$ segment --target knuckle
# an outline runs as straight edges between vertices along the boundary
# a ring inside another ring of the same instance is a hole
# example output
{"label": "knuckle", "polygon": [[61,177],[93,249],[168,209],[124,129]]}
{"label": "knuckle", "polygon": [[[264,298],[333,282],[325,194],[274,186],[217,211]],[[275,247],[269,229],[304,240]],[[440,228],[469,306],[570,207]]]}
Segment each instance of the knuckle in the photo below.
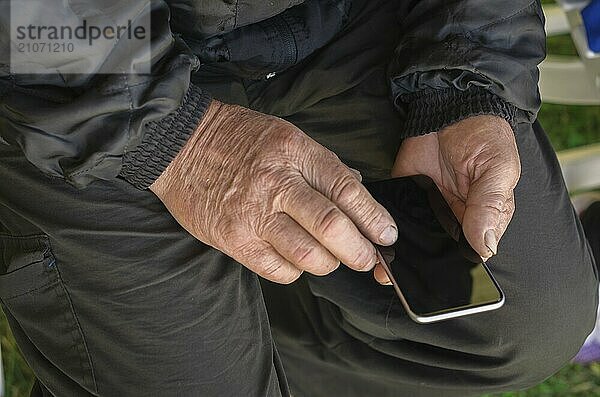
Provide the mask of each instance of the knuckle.
{"label": "knuckle", "polygon": [[480,207],[481,208],[481,212],[485,214],[488,218],[492,219],[496,219],[504,213],[504,208],[499,206],[495,203],[493,204],[487,204]]}
{"label": "knuckle", "polygon": [[285,179],[280,181],[277,185],[275,192],[272,198],[272,207],[274,210],[281,211],[289,210],[299,203],[303,203],[303,196],[305,196],[307,190],[303,189],[305,184],[303,179],[297,175],[288,175]]}
{"label": "knuckle", "polygon": [[264,250],[265,249],[261,247],[253,241],[251,241],[244,244],[240,245],[234,249],[234,253],[238,256],[242,258],[246,261],[255,262],[259,261],[261,255]]}
{"label": "knuckle", "polygon": [[355,178],[350,175],[344,175],[337,180],[332,186],[331,195],[331,199],[336,202],[345,203],[354,203],[360,200],[362,191],[361,190],[359,182]]}
{"label": "knuckle", "polygon": [[512,214],[514,211],[515,207],[514,202],[514,198],[513,200],[512,196],[503,203],[501,212],[507,214]]}
{"label": "knuckle", "polygon": [[274,137],[275,138],[273,142],[277,147],[286,149],[286,151],[293,153],[298,151],[298,150],[306,145],[306,137],[304,133],[293,125],[287,126],[278,130]]}
{"label": "knuckle", "polygon": [[297,259],[293,261],[299,268],[316,275],[326,275],[330,273],[339,266],[339,261],[331,258],[327,258],[325,255],[321,255],[317,247],[311,246],[313,247],[298,247],[292,255]]}
{"label": "knuckle", "polygon": [[506,206],[507,211],[511,213],[513,213],[515,210],[515,204],[514,199],[512,196],[511,199],[507,201]]}
{"label": "knuckle", "polygon": [[317,253],[316,247],[312,246],[308,246],[305,244],[300,244],[294,248],[291,255],[293,262],[303,268],[308,268],[313,267],[316,260]]}
{"label": "knuckle", "polygon": [[354,260],[349,264],[356,268],[361,270],[369,268],[373,260],[373,256],[368,249],[362,248],[356,251],[354,255]]}
{"label": "knuckle", "polygon": [[489,193],[482,204],[485,207],[487,207],[493,210],[501,212],[504,210],[508,198],[506,194],[502,192]]}
{"label": "knuckle", "polygon": [[335,152],[323,146],[324,152],[325,152],[327,156],[331,157],[331,159],[337,162],[339,162],[340,165],[343,165],[340,158],[339,157]]}
{"label": "knuckle", "polygon": [[293,269],[288,268],[285,263],[280,260],[273,259],[266,262],[261,265],[261,274],[263,277],[276,282],[284,284],[288,284],[296,280],[300,276],[301,272]]}
{"label": "knuckle", "polygon": [[[345,164],[344,164],[336,153],[325,146],[318,144],[315,151],[315,155],[318,155],[322,160],[347,168]],[[336,167],[336,172],[339,172]]]}
{"label": "knuckle", "polygon": [[256,231],[257,235],[263,238],[268,238],[272,236],[278,235],[281,231],[282,225],[280,216],[283,213],[277,212],[265,216],[260,219],[256,222]]}
{"label": "knuckle", "polygon": [[488,206],[499,212],[503,212],[505,207],[505,200],[504,200],[501,198],[496,198],[488,204]]}
{"label": "knuckle", "polygon": [[280,260],[274,259],[270,259],[265,261],[263,260],[261,264],[261,271],[266,277],[271,278],[279,279],[281,277],[285,275],[285,271],[284,264]]}
{"label": "knuckle", "polygon": [[335,238],[351,229],[347,219],[337,207],[331,207],[324,211],[322,215],[317,217],[317,222],[315,228],[316,231],[326,239],[330,239]]}
{"label": "knuckle", "polygon": [[361,215],[362,222],[365,226],[367,230],[378,232],[375,230],[384,226],[382,221],[385,215],[381,211],[376,208],[368,208],[362,216]]}
{"label": "knuckle", "polygon": [[511,199],[506,203],[504,211],[501,213],[500,217],[499,228],[500,234],[503,234],[511,220],[513,216],[515,211],[515,206],[514,201],[515,200]]}
{"label": "knuckle", "polygon": [[301,188],[303,180],[300,173],[288,161],[282,157],[280,153],[266,156],[264,160],[264,164],[257,168],[253,177],[253,193],[255,197],[262,197],[261,206],[277,210],[281,209],[284,204],[301,196]]}
{"label": "knuckle", "polygon": [[261,187],[269,187],[276,186],[281,178],[280,174],[281,172],[280,168],[276,166],[277,162],[273,158],[269,158],[267,155],[263,162],[257,167],[253,175],[256,183]]}
{"label": "knuckle", "polygon": [[214,236],[214,240],[223,242],[227,243],[229,242],[233,243],[239,240],[238,231],[238,221],[232,217],[224,216],[214,225],[212,235]]}

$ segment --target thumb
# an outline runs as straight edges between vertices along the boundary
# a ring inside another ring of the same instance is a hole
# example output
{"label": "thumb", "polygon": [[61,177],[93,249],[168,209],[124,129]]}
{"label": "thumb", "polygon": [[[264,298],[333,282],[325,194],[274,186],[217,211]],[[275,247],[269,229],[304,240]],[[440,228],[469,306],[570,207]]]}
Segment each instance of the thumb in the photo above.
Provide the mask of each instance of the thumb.
{"label": "thumb", "polygon": [[493,179],[480,179],[471,185],[468,194],[462,222],[463,231],[467,240],[473,249],[485,260],[496,254],[499,241],[505,232],[515,210],[513,188],[509,187],[502,188],[498,186],[498,181]]}

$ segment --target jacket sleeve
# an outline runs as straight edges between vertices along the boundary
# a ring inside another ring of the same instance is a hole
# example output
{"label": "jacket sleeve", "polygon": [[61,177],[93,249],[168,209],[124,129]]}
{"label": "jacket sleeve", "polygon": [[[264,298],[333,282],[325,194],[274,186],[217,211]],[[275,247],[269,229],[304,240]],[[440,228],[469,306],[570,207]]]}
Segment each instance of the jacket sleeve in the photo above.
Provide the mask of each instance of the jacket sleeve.
{"label": "jacket sleeve", "polygon": [[[125,7],[145,1],[151,22],[150,45],[124,48],[117,44],[101,51],[99,64],[103,67],[118,66],[127,73],[107,73],[65,74],[61,73],[23,74],[11,72],[8,49],[9,43],[4,42],[0,56],[0,141],[19,148],[30,163],[49,176],[60,178],[81,189],[96,180],[111,180],[123,178],[139,189],[146,189],[162,172],[183,146],[200,121],[211,99],[207,93],[191,83],[191,74],[199,65],[199,61],[180,38],[172,33],[169,24],[169,9],[165,1],[133,0],[119,3]],[[80,0],[76,2],[66,2],[93,17],[105,3],[97,0]],[[79,55],[63,52],[60,60],[65,67],[87,61]],[[151,67],[143,73],[134,71],[141,58],[148,60]],[[118,20],[123,14],[114,7],[107,9],[109,19]],[[60,14],[61,10],[46,7],[31,12]],[[2,36],[6,39],[7,20],[0,15]],[[11,14],[4,8],[3,15]]]}
{"label": "jacket sleeve", "polygon": [[474,115],[489,114],[504,117],[513,127],[520,122],[533,122],[541,103],[537,86],[539,75],[537,66],[545,56],[545,41],[544,18],[539,0],[423,0],[419,1],[406,1],[400,13],[402,33],[389,69],[394,104],[407,118],[403,137],[416,136],[440,130],[448,125]]}

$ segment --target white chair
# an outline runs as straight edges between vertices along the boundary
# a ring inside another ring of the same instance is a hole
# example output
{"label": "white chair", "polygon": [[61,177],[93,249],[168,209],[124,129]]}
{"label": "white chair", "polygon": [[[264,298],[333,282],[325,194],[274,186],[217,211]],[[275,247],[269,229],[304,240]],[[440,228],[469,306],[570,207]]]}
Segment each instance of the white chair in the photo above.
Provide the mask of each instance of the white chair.
{"label": "white chair", "polygon": [[543,101],[551,103],[582,105],[600,105],[600,53],[593,52],[589,46],[581,14],[581,10],[591,1],[587,0],[559,0],[559,4],[544,7],[544,12],[546,16],[546,31],[548,36],[570,33],[577,50],[579,57],[551,55],[540,65],[540,89]]}
{"label": "white chair", "polygon": [[[549,36],[570,33],[579,56],[567,56],[549,55],[540,66],[540,90],[543,102],[572,105],[600,105],[600,53],[593,52],[589,47],[587,37],[581,15],[581,11],[591,0],[558,0],[558,4],[554,5],[544,6],[544,12],[546,16],[546,31]],[[570,150],[559,152],[558,156],[569,191],[587,190],[600,187],[600,143]]]}

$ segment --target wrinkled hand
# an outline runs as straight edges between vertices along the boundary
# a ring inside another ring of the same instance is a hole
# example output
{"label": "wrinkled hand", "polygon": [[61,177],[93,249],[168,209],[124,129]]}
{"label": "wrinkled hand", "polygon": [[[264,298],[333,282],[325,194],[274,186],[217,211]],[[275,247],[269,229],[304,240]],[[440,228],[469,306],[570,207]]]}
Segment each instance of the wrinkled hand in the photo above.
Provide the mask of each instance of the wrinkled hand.
{"label": "wrinkled hand", "polygon": [[470,244],[485,261],[496,254],[498,242],[506,230],[514,212],[515,206],[513,191],[520,177],[520,162],[513,131],[510,126],[504,119],[494,116],[475,116],[453,124],[436,133],[406,139],[399,150],[392,173],[393,177],[420,174],[425,174],[433,179],[462,225],[465,236]]}
{"label": "wrinkled hand", "polygon": [[325,275],[336,269],[341,262],[356,270],[363,271],[371,270],[376,264],[375,248],[369,240],[384,245],[391,245],[397,237],[397,229],[390,214],[372,198],[360,181],[360,175],[342,163],[336,155],[313,140],[292,124],[276,117],[266,115],[241,107],[213,101],[197,130],[172,162],[150,188],[162,201],[178,222],[197,239],[225,253],[258,274],[274,282],[291,283],[304,271],[317,275]]}

